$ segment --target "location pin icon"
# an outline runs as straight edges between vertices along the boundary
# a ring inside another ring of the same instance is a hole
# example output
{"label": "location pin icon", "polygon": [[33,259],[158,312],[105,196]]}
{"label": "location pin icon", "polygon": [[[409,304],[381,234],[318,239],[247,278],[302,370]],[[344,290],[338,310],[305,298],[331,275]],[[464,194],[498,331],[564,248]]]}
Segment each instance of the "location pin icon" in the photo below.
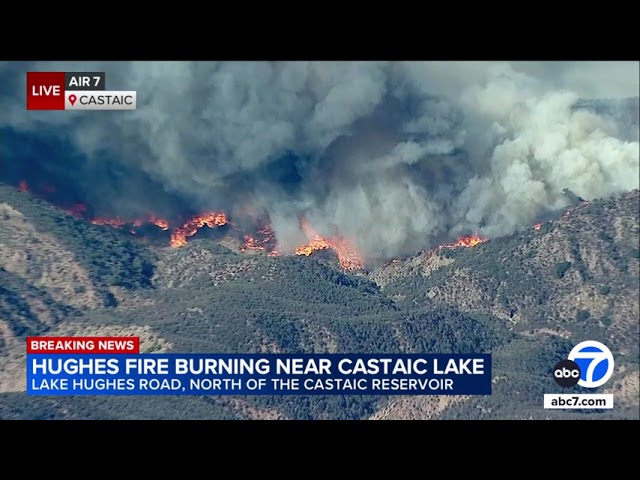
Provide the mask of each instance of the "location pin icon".
{"label": "location pin icon", "polygon": [[74,105],[77,99],[76,95],[73,94],[69,96],[69,100],[72,106]]}

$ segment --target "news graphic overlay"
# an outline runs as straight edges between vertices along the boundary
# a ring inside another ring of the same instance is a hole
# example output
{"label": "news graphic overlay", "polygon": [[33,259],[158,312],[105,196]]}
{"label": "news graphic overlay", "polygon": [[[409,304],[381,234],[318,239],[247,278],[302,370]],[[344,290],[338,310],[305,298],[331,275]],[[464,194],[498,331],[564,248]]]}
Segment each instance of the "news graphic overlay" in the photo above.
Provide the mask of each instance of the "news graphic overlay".
{"label": "news graphic overlay", "polygon": [[28,395],[319,395],[491,395],[491,354],[184,354],[140,354],[140,339],[131,337],[107,338],[84,338],[28,337],[27,342],[27,391]]}
{"label": "news graphic overlay", "polygon": [[65,72],[27,72],[27,110],[65,110]]}
{"label": "news graphic overlay", "polygon": [[[612,352],[601,342],[591,340],[580,343],[573,348],[566,359],[559,362],[553,369],[553,376],[557,384],[564,388],[569,388],[577,386],[593,389],[603,386],[612,376],[615,364]],[[559,408],[566,409],[585,408],[608,409],[613,408],[613,394],[544,394],[544,408]]]}
{"label": "news graphic overlay", "polygon": [[106,72],[27,72],[27,110],[137,110],[137,91],[106,91]]}
{"label": "news graphic overlay", "polygon": [[575,362],[579,366],[581,374],[577,385],[587,388],[596,388],[605,384],[612,376],[614,369],[614,359],[611,351],[606,346],[599,342],[595,341],[584,341],[574,347],[569,354],[568,359]]}
{"label": "news graphic overlay", "polygon": [[578,365],[573,360],[561,360],[554,368],[553,374],[555,382],[562,387],[566,388],[575,386],[579,382],[581,373]]}

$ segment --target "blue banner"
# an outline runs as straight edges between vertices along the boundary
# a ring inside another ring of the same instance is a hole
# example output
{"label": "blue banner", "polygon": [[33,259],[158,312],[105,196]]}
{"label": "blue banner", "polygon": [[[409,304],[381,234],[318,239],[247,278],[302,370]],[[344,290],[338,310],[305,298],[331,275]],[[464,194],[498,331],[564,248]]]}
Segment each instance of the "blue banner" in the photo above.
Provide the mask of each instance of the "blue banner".
{"label": "blue banner", "polygon": [[48,396],[55,395],[491,395],[491,354],[134,354],[28,354],[27,359],[27,394]]}

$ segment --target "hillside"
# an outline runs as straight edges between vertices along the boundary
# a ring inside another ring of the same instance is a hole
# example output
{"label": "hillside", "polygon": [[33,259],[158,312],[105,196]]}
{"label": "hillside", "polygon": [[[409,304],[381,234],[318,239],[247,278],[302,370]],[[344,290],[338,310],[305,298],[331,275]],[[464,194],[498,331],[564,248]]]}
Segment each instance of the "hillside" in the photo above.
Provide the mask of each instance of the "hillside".
{"label": "hillside", "polygon": [[621,196],[614,201],[599,200],[581,203],[557,219],[540,225],[539,229],[531,229],[493,240],[468,249],[449,249],[422,253],[411,259],[393,262],[374,271],[371,275],[393,299],[428,305],[454,305],[465,311],[476,311],[502,319],[514,326],[514,331],[524,332],[553,330],[564,337],[596,335],[616,346],[621,354],[637,356],[639,303],[639,234],[638,225],[639,209],[638,190]]}
{"label": "hillside", "polygon": [[[457,418],[638,418],[638,240],[639,192],[578,206],[570,214],[542,226],[473,247],[424,252],[412,258],[398,260],[367,274],[350,275],[340,270],[328,252],[308,257],[273,257],[235,252],[211,240],[195,239],[182,249],[151,248],[120,232],[81,221],[25,193],[0,184],[0,418],[271,418],[276,419]],[[487,397],[261,397],[53,398],[29,397],[24,394],[24,337],[44,333],[55,335],[140,335],[144,352],[492,352],[494,356],[494,395]],[[580,339],[600,339],[611,347],[620,366],[607,388],[616,389],[617,408],[611,412],[574,413],[541,409],[543,393],[559,392],[549,372]]]}

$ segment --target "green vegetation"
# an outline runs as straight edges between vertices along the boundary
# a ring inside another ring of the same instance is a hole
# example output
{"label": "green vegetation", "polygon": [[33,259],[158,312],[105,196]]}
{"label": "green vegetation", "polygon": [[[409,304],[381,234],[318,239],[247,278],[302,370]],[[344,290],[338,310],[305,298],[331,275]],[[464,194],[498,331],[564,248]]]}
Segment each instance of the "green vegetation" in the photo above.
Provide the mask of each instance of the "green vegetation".
{"label": "green vegetation", "polygon": [[[243,276],[213,286],[210,276],[195,277],[189,287],[165,289],[161,292],[148,291],[144,297],[155,302],[153,307],[124,312],[119,309],[86,313],[84,322],[97,325],[116,324],[151,324],[158,335],[172,342],[176,352],[259,352],[268,344],[284,352],[487,352],[513,338],[503,323],[488,317],[473,318],[449,307],[438,307],[431,311],[401,309],[380,292],[376,286],[365,278],[347,275],[309,258],[292,257],[275,259],[263,257],[253,270],[243,272]],[[30,399],[29,407],[38,418],[59,418],[63,409],[88,418],[154,418],[189,418],[187,409],[194,408],[202,418],[224,417],[219,411],[202,411],[204,399],[189,401],[176,412],[183,399],[160,402],[155,399],[139,398],[134,402],[118,399],[110,407],[110,399],[101,398],[90,401],[85,399],[66,399],[60,408],[54,408],[48,400]],[[289,418],[308,419],[360,419],[373,414],[386,399],[374,396],[270,396],[242,397],[253,410],[274,409]],[[242,256],[233,255],[224,260],[226,266],[242,260]],[[277,267],[277,282],[265,276]],[[6,412],[6,417],[17,416],[16,411]]]}
{"label": "green vegetation", "polygon": [[599,293],[602,295],[607,295],[610,293],[611,289],[612,288],[608,285],[604,285],[599,288]]}
{"label": "green vegetation", "polygon": [[576,320],[580,322],[581,322],[585,321],[591,317],[591,313],[587,310],[579,310],[576,315]]}
{"label": "green vegetation", "polygon": [[564,262],[557,263],[555,269],[555,273],[558,278],[563,278],[565,274],[572,265],[572,263],[567,261],[562,261]]}
{"label": "green vegetation", "polygon": [[141,244],[128,236],[114,229],[93,225],[89,222],[78,219],[60,210],[41,200],[6,186],[0,185],[0,198],[15,207],[27,217],[38,230],[53,236],[65,246],[88,271],[96,285],[105,287],[100,290],[106,304],[113,303],[113,298],[109,296],[106,286],[118,286],[128,289],[149,288],[154,271],[155,256]]}
{"label": "green vegetation", "polygon": [[600,318],[600,322],[606,327],[607,327],[611,326],[613,322],[611,318],[608,316],[604,316]]}
{"label": "green vegetation", "polygon": [[461,250],[457,248],[447,248],[443,250],[442,249],[441,255],[445,258],[447,258],[452,259],[458,257],[457,253]]}
{"label": "green vegetation", "polygon": [[[541,231],[525,230],[505,237],[497,238],[473,248],[456,249],[455,262],[431,272],[427,275],[415,274],[393,279],[383,291],[392,298],[403,298],[397,305],[422,305],[432,309],[434,304],[466,305],[467,309],[514,320],[516,331],[534,328],[557,328],[560,323],[563,329],[577,335],[606,336],[604,323],[579,321],[577,315],[567,315],[566,302],[571,303],[583,286],[607,296],[608,310],[638,294],[637,262],[620,253],[629,250],[631,244],[637,244],[638,207],[636,191],[613,200],[597,200],[576,210],[568,223],[548,222],[549,234],[545,235]],[[637,341],[637,334],[630,331],[628,335],[618,335],[615,340],[628,352]],[[614,223],[625,225],[625,234],[615,234]],[[580,274],[567,276],[573,269]],[[446,249],[435,255],[445,255]]]}
{"label": "green vegetation", "polygon": [[[46,291],[28,284],[23,279],[12,273],[0,268],[0,319],[6,323],[12,334],[20,339],[24,339],[28,336],[45,334],[54,324],[79,313],[73,308],[55,301],[51,297]],[[3,350],[4,340],[0,346],[0,354]]]}
{"label": "green vegetation", "polygon": [[[36,227],[55,237],[86,269],[106,308],[79,311],[53,299],[46,289],[0,267],[0,320],[16,338],[49,332],[64,321],[73,320],[87,326],[149,326],[157,336],[171,343],[175,353],[242,353],[247,352],[492,353],[493,395],[473,397],[442,412],[435,418],[616,418],[638,416],[622,407],[614,412],[570,412],[542,410],[543,393],[566,393],[551,378],[551,369],[581,339],[600,338],[609,340],[621,362],[638,362],[637,323],[624,321],[627,295],[637,295],[637,259],[626,254],[634,248],[628,235],[616,234],[610,217],[615,208],[633,229],[638,204],[626,198],[615,202],[593,202],[588,206],[590,218],[584,220],[576,213],[571,224],[545,223],[546,232],[529,230],[486,242],[473,248],[445,249],[435,254],[456,260],[424,276],[419,267],[381,288],[364,275],[352,275],[339,270],[330,251],[311,257],[277,257],[238,254],[209,240],[194,240],[184,249],[157,252],[116,231],[87,224],[17,191],[0,186],[0,200],[16,206]],[[28,397],[21,393],[0,393],[0,418],[61,419],[186,419],[255,418],[270,412],[294,419],[365,419],[389,403],[389,398],[376,396],[120,397]],[[583,292],[599,292],[607,307],[592,314],[573,299]],[[126,302],[119,305],[109,288],[117,285],[125,289]],[[0,334],[0,357],[8,351],[6,339]],[[151,344],[148,351],[157,351],[160,344]]]}
{"label": "green vegetation", "polygon": [[0,393],[0,419],[57,420],[61,419],[78,420],[150,420],[169,417],[173,419],[191,420],[206,419],[226,419],[231,420],[240,418],[227,408],[219,398],[184,396],[177,397],[165,396],[141,397],[39,397],[27,396],[23,393]]}

